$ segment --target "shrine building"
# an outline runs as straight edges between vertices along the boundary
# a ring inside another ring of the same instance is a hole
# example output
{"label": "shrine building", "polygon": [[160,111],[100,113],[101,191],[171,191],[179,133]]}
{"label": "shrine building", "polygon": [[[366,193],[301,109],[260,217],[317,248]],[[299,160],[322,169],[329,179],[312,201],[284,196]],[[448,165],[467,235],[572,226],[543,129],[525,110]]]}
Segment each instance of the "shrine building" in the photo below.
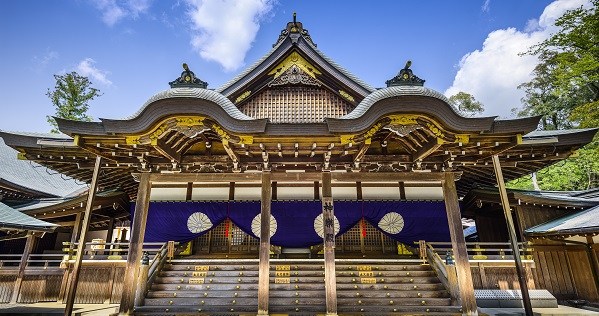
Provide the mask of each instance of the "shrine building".
{"label": "shrine building", "polygon": [[[47,224],[44,229],[5,223],[0,250],[24,247],[27,259],[35,241],[49,240],[36,253],[59,254],[59,265],[46,264],[46,273],[27,273],[42,267],[15,260],[15,278],[3,280],[0,267],[0,289],[10,289],[9,295],[0,293],[0,301],[32,302],[46,299],[65,302],[68,315],[74,303],[118,303],[120,315],[258,315],[279,314],[302,315],[477,315],[478,290],[545,289],[551,281],[540,283],[539,259],[523,233],[543,220],[522,222],[523,215],[502,217],[522,199],[505,198],[505,181],[519,178],[562,160],[592,140],[597,130],[536,131],[541,117],[510,119],[461,116],[442,93],[427,88],[417,64],[389,70],[390,78],[381,89],[364,82],[321,52],[309,33],[295,18],[282,30],[271,51],[221,87],[208,88],[209,74],[195,72],[186,64],[167,90],[152,95],[137,111],[127,118],[82,122],[56,118],[61,135],[0,132],[6,145],[18,151],[18,157],[89,185],[88,193],[68,196],[36,193],[0,179],[6,208]],[[599,204],[566,198],[561,217]],[[479,239],[466,243],[464,229],[467,217],[476,220]],[[583,297],[593,301],[599,286]],[[14,240],[17,235],[28,238],[25,246]],[[499,226],[484,218],[492,213]],[[552,292],[553,296],[571,297],[565,292]],[[584,230],[593,242],[594,230]],[[487,212],[483,205],[496,205]],[[533,229],[531,235],[544,233]]]}

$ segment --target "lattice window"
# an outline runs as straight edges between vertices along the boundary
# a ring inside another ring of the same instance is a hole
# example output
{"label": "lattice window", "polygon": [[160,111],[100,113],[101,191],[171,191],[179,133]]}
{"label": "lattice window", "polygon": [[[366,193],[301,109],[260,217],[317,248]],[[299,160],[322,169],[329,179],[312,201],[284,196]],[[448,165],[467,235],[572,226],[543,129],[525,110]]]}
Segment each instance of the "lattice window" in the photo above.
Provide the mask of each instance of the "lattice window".
{"label": "lattice window", "polygon": [[336,239],[336,247],[338,251],[347,252],[373,252],[392,253],[396,253],[397,251],[396,241],[386,235],[366,221],[364,223],[364,229],[366,232],[366,236],[362,237],[361,223],[359,222],[353,227],[341,236]]}
{"label": "lattice window", "polygon": [[304,123],[323,122],[326,117],[335,118],[345,115],[352,110],[352,106],[339,96],[324,88],[308,86],[285,86],[283,87],[274,87],[260,93],[241,106],[240,110],[245,114],[254,118],[269,118],[271,123]]}
{"label": "lattice window", "polygon": [[224,221],[207,233],[197,238],[194,247],[196,253],[204,253],[208,252],[213,253],[251,253],[259,251],[259,239],[247,234],[244,232],[232,222],[229,221],[228,237],[227,234],[227,221]]}

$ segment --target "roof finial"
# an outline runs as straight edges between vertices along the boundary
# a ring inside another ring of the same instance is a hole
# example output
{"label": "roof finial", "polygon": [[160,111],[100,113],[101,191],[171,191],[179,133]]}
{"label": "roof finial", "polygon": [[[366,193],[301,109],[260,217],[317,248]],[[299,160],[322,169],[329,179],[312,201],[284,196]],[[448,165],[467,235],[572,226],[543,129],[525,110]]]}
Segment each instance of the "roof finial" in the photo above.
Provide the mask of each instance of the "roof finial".
{"label": "roof finial", "polygon": [[423,86],[425,80],[421,79],[413,74],[413,72],[410,68],[412,63],[411,60],[408,60],[405,65],[395,77],[385,82],[388,87],[393,86],[403,85],[418,86]]}
{"label": "roof finial", "polygon": [[169,83],[171,88],[182,87],[186,87],[207,88],[207,83],[197,78],[194,73],[190,70],[188,65],[185,63],[183,63],[182,66],[184,70],[181,74],[180,77]]}
{"label": "roof finial", "polygon": [[303,29],[303,23],[297,20],[297,13],[293,12],[292,18],[293,17],[292,21],[288,22],[285,29],[282,30],[277,41],[273,46],[274,47],[290,36],[292,39],[292,44],[296,44],[299,37],[303,37],[307,41],[314,46],[316,46],[312,40],[307,29]]}

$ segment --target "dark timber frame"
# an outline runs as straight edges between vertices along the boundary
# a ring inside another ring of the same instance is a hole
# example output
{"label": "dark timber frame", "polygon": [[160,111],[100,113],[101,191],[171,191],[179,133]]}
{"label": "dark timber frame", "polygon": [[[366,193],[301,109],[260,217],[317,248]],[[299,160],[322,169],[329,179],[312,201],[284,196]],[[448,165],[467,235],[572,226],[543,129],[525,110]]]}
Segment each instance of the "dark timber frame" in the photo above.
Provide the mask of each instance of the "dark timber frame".
{"label": "dark timber frame", "polygon": [[[192,174],[186,173],[174,174],[142,173],[137,175],[140,181],[139,190],[131,234],[130,249],[119,314],[126,315],[132,313],[134,309],[135,286],[137,282],[139,268],[141,264],[141,249],[144,236],[151,188],[153,181],[163,185],[171,183],[208,182],[248,182],[261,184],[261,237],[259,257],[258,315],[268,315],[269,262],[270,250],[270,208],[272,193],[272,182],[277,181],[317,181],[322,183],[323,220],[334,218],[331,181],[358,181],[362,183],[386,181],[442,182],[450,231],[458,272],[457,284],[460,290],[460,297],[465,315],[477,315],[473,287],[463,233],[455,183],[461,174],[454,172],[423,173],[419,172],[401,173],[343,173],[326,171],[319,173],[273,173],[269,171],[258,173],[218,174]],[[337,303],[335,273],[334,239],[326,239],[327,234],[334,234],[334,225],[329,226],[325,225],[324,240],[326,309],[327,315],[337,315]]]}
{"label": "dark timber frame", "polygon": [[65,315],[69,316],[73,314],[73,309],[79,276],[81,268],[86,236],[89,228],[89,224],[96,194],[99,175],[102,160],[102,156],[97,156],[95,162],[94,170],[90,188],[88,192],[88,197],[85,212],[82,221],[80,231],[79,244],[78,242],[76,257],[70,282],[69,282],[67,298],[65,310]]}

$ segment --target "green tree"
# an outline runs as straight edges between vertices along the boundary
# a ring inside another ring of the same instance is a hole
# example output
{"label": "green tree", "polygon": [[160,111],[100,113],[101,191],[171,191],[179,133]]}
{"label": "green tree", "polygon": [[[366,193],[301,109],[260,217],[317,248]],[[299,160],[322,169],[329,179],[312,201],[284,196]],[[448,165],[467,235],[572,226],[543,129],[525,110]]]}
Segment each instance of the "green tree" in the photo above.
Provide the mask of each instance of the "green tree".
{"label": "green tree", "polygon": [[540,64],[535,68],[533,80],[520,86],[527,92],[524,100],[525,108],[522,115],[535,114],[544,115],[545,128],[550,129],[568,128],[572,126],[595,127],[599,121],[599,115],[596,110],[599,100],[599,0],[592,0],[592,5],[589,9],[581,7],[576,9],[567,11],[563,16],[557,19],[555,24],[560,29],[549,38],[531,48],[527,53],[539,56]]}
{"label": "green tree", "polygon": [[483,104],[475,99],[471,94],[459,91],[457,94],[450,96],[449,99],[450,103],[455,107],[458,112],[464,116],[472,117],[483,112],[484,108]]}
{"label": "green tree", "polygon": [[[46,95],[50,98],[53,105],[56,110],[54,116],[59,118],[82,121],[90,121],[93,119],[87,113],[89,106],[88,102],[101,95],[100,90],[93,88],[91,83],[88,78],[80,75],[76,72],[72,72],[62,75],[54,75],[56,82],[54,90],[48,89]],[[53,126],[51,133],[59,133],[58,127],[55,120],[52,116],[47,116],[47,121]]]}
{"label": "green tree", "polygon": [[[530,48],[526,54],[537,55],[540,62],[534,70],[532,80],[519,86],[526,92],[523,99],[524,109],[518,114],[522,116],[543,115],[540,128],[548,130],[578,127],[599,127],[599,0],[591,0],[592,5],[589,9],[581,7],[567,12],[556,20],[557,32],[544,41]],[[599,186],[599,140],[597,136],[592,143],[579,150],[570,158],[539,171],[536,175],[538,186],[544,190],[582,190]],[[533,189],[533,177],[529,176],[510,182],[512,188]]]}

